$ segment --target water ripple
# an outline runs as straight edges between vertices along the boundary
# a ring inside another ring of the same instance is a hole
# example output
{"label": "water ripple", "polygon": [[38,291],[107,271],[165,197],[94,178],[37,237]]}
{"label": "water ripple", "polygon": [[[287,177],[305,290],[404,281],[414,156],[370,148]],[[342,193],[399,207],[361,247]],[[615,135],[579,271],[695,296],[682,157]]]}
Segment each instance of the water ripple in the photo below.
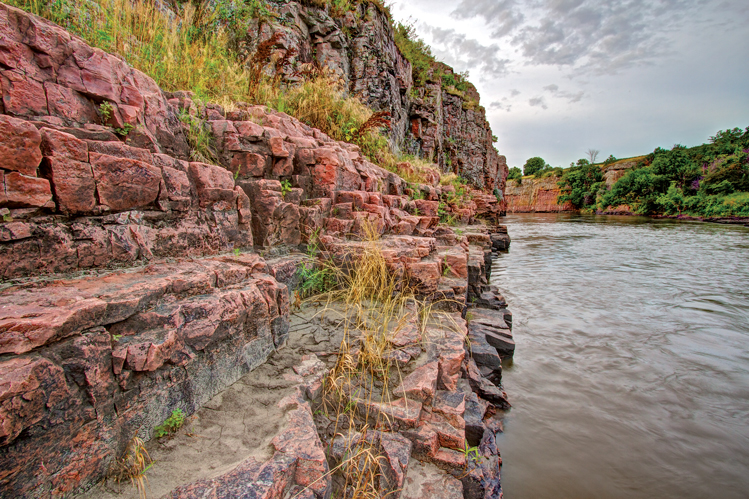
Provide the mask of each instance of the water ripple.
{"label": "water ripple", "polygon": [[507,499],[558,497],[582,498],[749,497],[749,257],[749,228],[642,218],[565,215],[514,215],[507,218],[512,243],[510,252],[495,260],[491,281],[503,290],[514,315],[517,352],[514,361],[505,363],[504,384],[514,401],[499,442],[504,461],[503,484]]}

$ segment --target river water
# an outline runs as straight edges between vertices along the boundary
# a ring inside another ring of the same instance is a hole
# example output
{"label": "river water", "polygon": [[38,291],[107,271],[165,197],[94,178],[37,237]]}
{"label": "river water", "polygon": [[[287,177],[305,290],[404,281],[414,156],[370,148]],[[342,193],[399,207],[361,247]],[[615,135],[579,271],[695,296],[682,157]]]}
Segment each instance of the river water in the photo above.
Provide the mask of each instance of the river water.
{"label": "river water", "polygon": [[506,499],[575,498],[749,498],[749,228],[631,217],[530,214],[509,216],[505,219],[512,241],[510,251],[494,261],[492,280],[503,292],[514,315],[515,357],[504,369],[503,383],[513,405],[505,420],[505,432],[497,439],[503,460],[502,481]]}

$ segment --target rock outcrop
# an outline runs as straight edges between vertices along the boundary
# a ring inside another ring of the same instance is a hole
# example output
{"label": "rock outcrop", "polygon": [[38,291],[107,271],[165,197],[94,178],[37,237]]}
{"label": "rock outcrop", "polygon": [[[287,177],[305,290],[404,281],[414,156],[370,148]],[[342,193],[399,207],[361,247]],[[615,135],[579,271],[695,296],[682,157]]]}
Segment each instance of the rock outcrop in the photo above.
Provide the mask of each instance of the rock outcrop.
{"label": "rock outcrop", "polygon": [[[239,105],[232,112],[212,104],[199,109],[187,92],[164,93],[150,77],[44,20],[0,3],[0,277],[0,492],[10,497],[64,497],[102,477],[135,434],[146,438],[177,407],[188,414],[258,365],[287,340],[290,291],[299,281],[296,271],[304,257],[297,252],[308,242],[320,242],[332,253],[370,226],[398,243],[390,255],[394,270],[417,285],[423,295],[462,297],[464,304],[470,292],[489,307],[502,308],[502,300],[479,278],[469,291],[466,279],[485,271],[486,252],[494,242],[487,233],[471,236],[485,246],[469,259],[454,247],[468,247],[470,238],[438,225],[441,205],[465,224],[479,214],[492,219],[505,209],[494,195],[476,191],[467,206],[451,206],[436,172],[430,184],[413,186],[364,158],[356,146],[336,141],[286,115],[259,106]],[[212,164],[193,160],[181,116],[192,116],[210,135],[217,156]],[[478,370],[473,383],[498,401],[504,396],[484,383]],[[267,261],[251,251],[263,247],[284,258]],[[256,466],[237,471],[255,477],[266,471]],[[496,180],[486,163],[473,171]]]}
{"label": "rock outcrop", "polygon": [[[392,122],[390,139],[394,148],[429,159],[438,164],[441,172],[458,173],[476,187],[491,192],[495,187],[503,191],[508,169],[504,156],[499,155],[493,145],[493,135],[475,89],[470,89],[470,106],[462,97],[448,93],[437,78],[428,79],[422,87],[413,82],[411,65],[397,48],[388,14],[376,3],[364,2],[357,4],[340,17],[331,16],[330,8],[322,8],[296,1],[274,6],[279,14],[278,20],[262,20],[253,25],[249,37],[255,45],[276,36],[274,57],[281,58],[290,53],[289,64],[284,70],[290,82],[300,77],[294,67],[311,64],[327,69],[340,78],[351,93],[374,110],[390,112]],[[441,63],[439,70],[446,74],[453,74],[452,68]]]}
{"label": "rock outcrop", "polygon": [[547,177],[538,179],[530,177],[524,177],[520,185],[515,180],[508,182],[505,191],[505,200],[507,204],[507,212],[512,213],[539,212],[553,212],[574,211],[574,207],[569,202],[561,204],[557,204],[557,198],[561,194],[561,190],[557,183],[559,179],[554,176]]}

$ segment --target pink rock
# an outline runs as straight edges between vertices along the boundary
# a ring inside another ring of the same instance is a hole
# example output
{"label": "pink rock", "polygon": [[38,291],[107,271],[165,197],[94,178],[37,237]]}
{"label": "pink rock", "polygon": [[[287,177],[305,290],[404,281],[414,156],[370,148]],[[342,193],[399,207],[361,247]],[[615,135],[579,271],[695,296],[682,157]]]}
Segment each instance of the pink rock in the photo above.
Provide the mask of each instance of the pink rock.
{"label": "pink rock", "polygon": [[441,389],[454,390],[457,388],[457,382],[460,377],[460,372],[462,363],[465,356],[465,350],[464,345],[465,341],[465,337],[448,330],[444,337],[433,340],[437,346],[437,350],[439,358],[440,372],[438,387]]}
{"label": "pink rock", "polygon": [[246,194],[241,188],[240,186],[235,187],[235,191],[237,195],[237,209],[239,217],[239,223],[244,224],[250,224],[252,221],[251,207],[251,203],[249,198]]}
{"label": "pink rock", "polygon": [[432,460],[436,465],[448,470],[461,469],[465,467],[465,454],[462,452],[450,449],[441,448],[432,456]]}
{"label": "pink rock", "polygon": [[89,151],[120,158],[125,158],[140,161],[151,165],[155,163],[151,152],[145,149],[129,146],[118,141],[91,141],[87,141]]}
{"label": "pink rock", "polygon": [[52,207],[52,196],[49,181],[45,179],[23,175],[18,172],[11,172],[4,175],[5,191],[5,196],[7,200],[7,204],[11,207],[23,208],[24,207]]}
{"label": "pink rock", "polygon": [[354,207],[358,210],[363,210],[365,205],[368,201],[369,197],[369,193],[362,191],[336,191],[335,203],[339,204],[344,203],[352,203]]}
{"label": "pink rock", "polygon": [[383,195],[379,193],[376,193],[370,192],[368,198],[369,196],[368,203],[370,204],[378,206],[383,206]]}
{"label": "pink rock", "polygon": [[154,202],[159,194],[159,187],[162,179],[161,170],[149,164],[135,160],[110,156],[93,152],[89,153],[100,202],[115,211],[123,211],[146,206]]}
{"label": "pink rock", "polygon": [[186,172],[172,168],[168,166],[162,166],[161,168],[168,199],[178,204],[173,206],[180,211],[184,211],[190,207],[191,203],[191,188],[189,179]]}
{"label": "pink rock", "polygon": [[54,187],[54,196],[59,210],[65,213],[84,213],[91,212],[96,205],[96,184],[94,180],[93,172],[90,164],[62,156],[54,157],[45,158],[42,170]]}
{"label": "pink rock", "polygon": [[41,135],[35,126],[28,122],[5,115],[0,114],[0,167],[7,170],[16,171],[29,176],[35,176],[42,157],[40,149]]}
{"label": "pink rock", "polygon": [[344,202],[333,205],[331,212],[332,216],[344,220],[353,220],[354,207],[351,202]]}
{"label": "pink rock", "polygon": [[106,311],[106,303],[98,299],[90,299],[69,288],[57,288],[55,297],[48,294],[44,290],[2,295],[0,299],[0,330],[4,333],[0,339],[0,353],[25,353],[50,341],[63,338],[96,325]]}
{"label": "pink rock", "polygon": [[401,397],[407,397],[413,400],[417,400],[425,404],[431,404],[436,388],[439,371],[437,362],[430,362],[416,369],[410,374],[403,379],[401,385],[394,390],[394,395]]}
{"label": "pink rock", "polygon": [[97,123],[99,118],[94,106],[91,101],[75,90],[67,87],[50,82],[45,82],[44,87],[46,94],[50,115],[59,117],[79,124],[88,123]]}
{"label": "pink rock", "polygon": [[435,455],[439,449],[439,438],[436,432],[428,423],[423,423],[417,427],[410,429],[402,430],[401,433],[413,443],[413,454],[421,458],[428,458]]}
{"label": "pink rock", "polygon": [[319,165],[340,166],[340,160],[337,153],[335,149],[329,148],[317,148],[314,152],[315,163]]}
{"label": "pink rock", "polygon": [[449,424],[458,429],[465,428],[465,421],[463,417],[466,408],[465,395],[460,392],[441,391],[437,390],[432,406],[433,413],[441,415]]}
{"label": "pink rock", "polygon": [[218,166],[194,162],[189,165],[189,174],[197,189],[200,206],[204,208],[209,206],[219,201],[225,201],[233,203],[235,195],[234,188],[234,180],[232,174],[225,169]]}
{"label": "pink rock", "polygon": [[166,166],[170,168],[178,170],[184,172],[188,171],[189,164],[188,162],[176,159],[171,156],[164,154],[156,153],[158,154],[152,154],[153,162],[154,166],[162,168]]}
{"label": "pink rock", "polygon": [[429,201],[421,199],[416,199],[414,203],[419,215],[423,216],[432,217],[437,217],[438,212],[439,202],[437,201]]}
{"label": "pink rock", "polygon": [[279,158],[286,158],[290,156],[289,152],[286,148],[284,144],[283,138],[279,137],[270,137],[268,140],[270,149],[273,156]]}
{"label": "pink rock", "polygon": [[69,394],[63,370],[46,359],[29,357],[12,357],[0,361],[0,440],[4,445],[10,443],[24,430],[43,418],[47,410],[54,407],[67,398]]}
{"label": "pink rock", "polygon": [[432,413],[425,421],[427,421],[431,427],[437,433],[441,448],[442,447],[453,449],[463,449],[465,440],[465,428],[456,428],[444,419],[441,415]]}
{"label": "pink rock", "polygon": [[383,491],[393,491],[389,496],[397,497],[399,491],[403,488],[410,459],[412,444],[410,440],[397,433],[381,432],[379,435],[379,445],[385,460],[380,462],[380,469],[382,470],[384,480],[381,481]]}
{"label": "pink rock", "polygon": [[4,242],[25,239],[32,237],[32,225],[22,222],[7,222],[0,225],[0,241]]}
{"label": "pink rock", "polygon": [[45,157],[67,158],[81,162],[88,162],[88,147],[86,142],[77,138],[70,134],[49,128],[41,128],[41,135],[42,137],[41,150]]}
{"label": "pink rock", "polygon": [[422,406],[421,402],[405,399],[407,398],[400,398],[392,402],[370,402],[359,399],[351,399],[356,403],[358,412],[365,417],[379,417],[378,422],[384,425],[396,421],[400,424],[402,428],[412,428],[417,425]]}
{"label": "pink rock", "polygon": [[430,463],[423,464],[416,461],[412,461],[400,499],[424,499],[428,498],[441,499],[464,499],[463,485],[460,481],[447,473],[440,470]]}
{"label": "pink rock", "polygon": [[330,486],[330,478],[327,474],[328,466],[322,444],[319,439],[309,406],[297,395],[286,398],[279,403],[280,407],[293,408],[286,414],[287,428],[272,440],[272,446],[278,451],[298,460],[294,475],[294,482],[303,487],[308,487],[318,494],[322,495],[326,493]]}
{"label": "pink rock", "polygon": [[411,285],[415,286],[420,293],[429,294],[437,290],[438,283],[441,277],[440,266],[439,262],[431,261],[420,261],[422,262],[410,263],[406,265],[409,275]]}
{"label": "pink rock", "polygon": [[74,55],[76,63],[81,69],[80,73],[82,82],[87,94],[91,95],[114,102],[118,101],[120,90],[116,88],[116,83],[113,68],[113,63],[117,64],[117,59],[98,48],[94,48],[92,51],[80,52],[76,52]]}
{"label": "pink rock", "polygon": [[235,121],[234,126],[241,137],[254,141],[260,140],[264,133],[263,127],[251,121]]}
{"label": "pink rock", "polygon": [[418,324],[407,323],[396,330],[388,340],[392,344],[397,347],[404,347],[410,345],[418,344],[421,340],[421,333]]}
{"label": "pink rock", "polygon": [[468,256],[465,252],[458,248],[438,252],[438,254],[442,268],[443,275],[447,277],[455,277],[463,279],[467,279],[468,275],[468,271],[467,267],[468,261]]}
{"label": "pink rock", "polygon": [[336,218],[324,218],[324,227],[326,232],[330,234],[337,234],[343,236],[350,234],[353,226],[354,222],[353,220],[343,220]]}
{"label": "pink rock", "polygon": [[2,92],[2,99],[5,112],[11,114],[18,116],[39,116],[48,114],[46,96],[43,85],[37,81],[16,71],[10,70],[0,71],[0,85]]}
{"label": "pink rock", "polygon": [[230,170],[239,177],[261,177],[264,175],[267,161],[267,158],[259,154],[250,152],[235,152],[232,157],[230,166]]}

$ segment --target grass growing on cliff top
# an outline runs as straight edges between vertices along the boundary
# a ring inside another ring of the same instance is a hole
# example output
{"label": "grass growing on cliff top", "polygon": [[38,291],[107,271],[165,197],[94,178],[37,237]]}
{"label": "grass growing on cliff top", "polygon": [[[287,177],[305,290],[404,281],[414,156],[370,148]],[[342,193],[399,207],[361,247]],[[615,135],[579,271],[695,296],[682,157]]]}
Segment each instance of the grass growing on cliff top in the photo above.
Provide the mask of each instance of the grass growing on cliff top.
{"label": "grass growing on cliff top", "polygon": [[[292,54],[279,49],[280,45],[271,40],[258,43],[253,53],[237,49],[239,36],[246,36],[249,18],[271,18],[275,15],[263,0],[251,0],[227,14],[222,8],[225,3],[178,3],[177,15],[144,0],[93,0],[86,2],[67,0],[6,0],[9,4],[53,21],[96,47],[118,55],[135,68],[152,77],[160,87],[168,91],[185,90],[193,92],[199,101],[218,103],[227,107],[236,102],[266,105],[319,129],[336,140],[356,143],[370,160],[412,182],[424,183],[422,161],[394,152],[382,132],[389,126],[388,116],[375,112],[347,93],[343,82],[322,70],[297,68],[302,72],[302,83],[287,84],[277,75],[290,69]],[[413,38],[413,32],[396,24],[396,38],[409,59],[419,60],[419,53],[429,54],[429,47]],[[313,4],[330,9],[353,9],[362,2],[358,0],[312,0]],[[374,5],[390,18],[387,8],[378,1]],[[204,148],[199,153],[207,160],[212,160],[210,152]],[[199,129],[188,123],[188,132],[200,133]],[[274,66],[276,76],[269,76],[267,69]],[[402,168],[406,161],[412,166]]]}
{"label": "grass growing on cliff top", "polygon": [[[80,3],[67,0],[48,2],[37,0],[8,0],[9,4],[51,20],[84,39],[91,45],[120,56],[135,68],[150,76],[164,89],[169,91],[186,90],[194,92],[199,100],[224,104],[239,101],[265,105],[288,114],[311,126],[318,128],[335,139],[357,143],[368,156],[387,160],[390,150],[387,140],[379,134],[381,126],[362,131],[363,127],[375,113],[355,98],[347,96],[340,82],[321,72],[316,72],[299,85],[287,85],[267,75],[265,69],[277,55],[273,43],[263,45],[263,54],[253,53],[242,59],[238,51],[230,50],[230,28],[218,19],[220,12],[196,8],[190,3],[181,4],[177,19],[147,1],[113,0],[98,0]],[[207,31],[206,26],[214,26],[212,31]]]}

